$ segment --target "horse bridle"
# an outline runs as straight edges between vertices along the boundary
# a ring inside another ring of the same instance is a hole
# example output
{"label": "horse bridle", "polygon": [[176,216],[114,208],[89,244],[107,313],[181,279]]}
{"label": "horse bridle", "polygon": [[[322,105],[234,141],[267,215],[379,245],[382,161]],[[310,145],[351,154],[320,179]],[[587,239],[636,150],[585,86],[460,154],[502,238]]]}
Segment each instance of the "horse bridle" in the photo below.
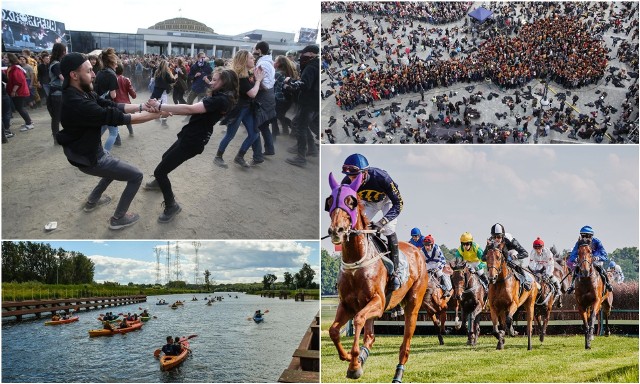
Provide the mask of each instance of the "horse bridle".
{"label": "horse bridle", "polygon": [[[593,267],[592,269],[593,263],[593,259],[590,261],[585,259],[577,263],[580,265],[584,264],[588,264],[588,268],[584,268],[590,272],[586,275],[583,274],[581,268],[579,268],[579,277],[584,278],[590,277],[593,272]],[[586,247],[590,247],[590,244],[583,244],[579,245],[579,248]]]}

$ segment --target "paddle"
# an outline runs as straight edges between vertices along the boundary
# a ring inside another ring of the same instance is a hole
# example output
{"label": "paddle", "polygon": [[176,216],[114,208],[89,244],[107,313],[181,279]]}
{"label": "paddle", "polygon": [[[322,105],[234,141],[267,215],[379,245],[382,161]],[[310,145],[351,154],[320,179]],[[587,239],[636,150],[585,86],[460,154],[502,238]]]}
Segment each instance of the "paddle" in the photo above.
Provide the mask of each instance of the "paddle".
{"label": "paddle", "polygon": [[[266,309],[268,310],[264,310],[266,311],[261,314],[263,315],[269,313],[269,309]],[[248,317],[247,320],[253,320],[253,315],[252,317]]]}
{"label": "paddle", "polygon": [[[161,347],[160,349],[156,349],[154,352],[154,357],[158,358],[159,356],[162,351]],[[192,334],[194,335],[190,335],[185,339],[189,340],[193,338],[197,337],[197,334]]]}

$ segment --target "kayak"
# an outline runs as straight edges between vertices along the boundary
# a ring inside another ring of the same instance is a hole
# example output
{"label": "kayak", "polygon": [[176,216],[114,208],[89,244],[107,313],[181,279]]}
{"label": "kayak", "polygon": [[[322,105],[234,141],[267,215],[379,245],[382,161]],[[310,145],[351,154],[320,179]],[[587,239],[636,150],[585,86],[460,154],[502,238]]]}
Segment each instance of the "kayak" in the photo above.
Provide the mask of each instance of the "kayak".
{"label": "kayak", "polygon": [[172,309],[176,309],[179,307],[177,305],[173,305],[169,307]]}
{"label": "kayak", "polygon": [[144,317],[145,316],[140,316],[139,319],[144,322],[148,321],[150,320],[150,316]]}
{"label": "kayak", "polygon": [[180,305],[180,306],[184,305],[184,303],[180,301],[177,301],[173,304],[176,305]]}
{"label": "kayak", "polygon": [[260,323],[264,321],[264,320],[263,316],[259,316],[255,315],[254,314],[253,319],[256,323]]}
{"label": "kayak", "polygon": [[[109,324],[110,323],[114,323],[119,322],[123,319],[119,316],[118,317],[112,320],[108,320]],[[103,317],[101,316],[96,319],[102,322],[107,321],[107,320],[103,320]]]}
{"label": "kayak", "polygon": [[142,328],[142,322],[137,322],[132,324],[127,328],[117,328],[114,330],[101,329],[89,330],[89,336],[91,337],[106,336],[110,336],[117,333],[127,333]]}
{"label": "kayak", "polygon": [[179,355],[171,356],[163,355],[160,359],[160,371],[166,371],[174,368],[181,364],[187,357],[189,353],[189,347],[190,345],[187,339],[182,338],[181,343],[183,346],[182,351]]}
{"label": "kayak", "polygon": [[169,305],[169,303],[167,302],[163,302],[165,303],[156,303],[156,305]]}
{"label": "kayak", "polygon": [[74,322],[79,320],[79,316],[73,316],[75,317],[71,317],[68,319],[63,319],[55,321],[54,320],[48,321],[45,322],[45,325],[57,325],[69,323]]}

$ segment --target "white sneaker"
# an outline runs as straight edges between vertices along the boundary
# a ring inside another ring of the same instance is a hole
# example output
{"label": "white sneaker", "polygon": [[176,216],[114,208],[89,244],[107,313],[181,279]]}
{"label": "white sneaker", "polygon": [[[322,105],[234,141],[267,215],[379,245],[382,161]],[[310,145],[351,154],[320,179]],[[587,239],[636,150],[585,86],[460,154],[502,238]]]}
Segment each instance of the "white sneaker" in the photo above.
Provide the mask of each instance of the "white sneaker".
{"label": "white sneaker", "polygon": [[23,125],[20,129],[21,132],[24,132],[30,130],[34,128],[34,124],[25,125],[27,124]]}
{"label": "white sneaker", "polygon": [[30,125],[25,125],[26,128],[30,130],[30,129],[34,129],[34,124],[28,124]]}

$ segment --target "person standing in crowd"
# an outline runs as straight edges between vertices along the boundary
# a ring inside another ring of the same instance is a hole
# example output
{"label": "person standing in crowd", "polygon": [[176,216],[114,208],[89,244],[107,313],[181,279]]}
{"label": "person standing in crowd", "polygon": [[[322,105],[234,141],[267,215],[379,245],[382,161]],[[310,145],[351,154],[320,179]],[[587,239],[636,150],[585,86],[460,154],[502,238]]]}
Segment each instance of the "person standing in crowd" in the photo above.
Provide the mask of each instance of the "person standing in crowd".
{"label": "person standing in crowd", "polygon": [[[95,81],[95,91],[99,97],[108,100],[114,100],[116,96],[116,92],[118,88],[117,76],[115,70],[118,60],[115,49],[110,47],[102,51],[101,60],[103,67],[99,72],[96,72]],[[115,125],[104,125],[102,128],[102,134],[107,130],[109,131],[109,135],[104,145],[105,151],[110,151],[114,145],[121,145],[118,141],[119,135],[118,127]]]}
{"label": "person standing in crowd", "polygon": [[[116,96],[114,100],[116,103],[131,104],[130,98],[136,99],[137,94],[133,86],[131,80],[123,75],[124,71],[123,65],[119,62],[116,67],[116,72],[118,84],[118,88],[116,91]],[[131,123],[126,124],[130,136],[134,136],[133,129]]]}
{"label": "person standing in crowd", "polygon": [[206,96],[207,88],[207,84],[204,79],[212,73],[212,69],[206,60],[206,56],[204,52],[199,52],[197,62],[192,65],[187,78],[192,82],[191,87],[191,91],[187,98],[187,104],[192,104],[197,97],[199,101]]}
{"label": "person standing in crowd", "polygon": [[29,91],[29,96],[27,101],[27,105],[32,108],[36,107],[35,106],[35,96],[37,92],[36,88],[37,80],[34,68],[29,64],[29,59],[22,54],[19,58],[21,67],[25,70],[25,75],[27,84]]}
{"label": "person standing in crowd", "polygon": [[[298,80],[298,73],[294,64],[285,56],[280,55],[276,57],[274,65],[276,70],[275,75],[275,82],[274,89],[276,100],[276,118],[272,120],[273,132],[273,136],[284,135],[288,135],[291,127],[291,120],[286,115],[287,112],[293,104],[293,99],[290,93],[283,90],[285,79],[288,78],[292,79],[293,81]],[[282,124],[282,130],[281,132],[278,123]]]}
{"label": "person standing in crowd", "polygon": [[49,67],[47,71],[49,73],[50,83],[48,84],[49,88],[49,95],[47,99],[47,108],[51,118],[51,129],[53,137],[54,145],[57,145],[56,136],[59,131],[62,105],[62,86],[64,78],[61,73],[60,64],[61,59],[66,55],[66,46],[61,43],[55,43],[52,50]]}
{"label": "person standing in crowd", "polygon": [[275,149],[273,137],[270,127],[271,120],[276,117],[276,102],[274,90],[275,80],[275,70],[272,58],[269,53],[270,49],[268,43],[264,41],[260,41],[255,46],[253,52],[253,56],[257,59],[255,67],[264,73],[264,78],[260,85],[259,91],[255,98],[256,106],[254,112],[255,126],[262,135],[264,142],[265,153],[262,152],[262,143],[259,137],[252,145],[253,153],[253,159],[250,165],[256,165],[262,163],[265,155],[270,156],[275,155]]}
{"label": "person standing in crowd", "polygon": [[38,90],[41,100],[44,99],[45,103],[49,94],[49,89],[50,77],[49,72],[50,58],[50,54],[46,51],[40,52],[40,62],[37,67]]}
{"label": "person standing in crowd", "polygon": [[103,193],[114,180],[127,182],[113,216],[109,220],[109,229],[120,229],[136,224],[140,215],[127,211],[142,182],[143,174],[137,168],[111,156],[109,152],[104,150],[101,140],[101,130],[103,125],[114,126],[130,123],[135,124],[142,123],[157,118],[161,113],[142,112],[148,107],[144,105],[120,104],[98,97],[93,90],[93,81],[95,77],[91,64],[82,53],[71,53],[64,56],[60,63],[61,72],[64,77],[61,122],[63,128],[56,136],[58,143],[62,146],[68,161],[83,173],[101,178],[98,184],[89,195],[83,208],[85,212],[90,212],[101,206],[108,204],[112,199]]}
{"label": "person standing in crowd", "polygon": [[8,78],[7,87],[10,97],[15,109],[21,116],[25,123],[19,131],[24,132],[33,129],[34,125],[29,114],[26,109],[26,104],[30,94],[29,88],[27,84],[26,71],[21,67],[19,58],[13,53],[8,53],[7,55],[10,65],[6,70]]}
{"label": "person standing in crowd", "polygon": [[[168,102],[168,94],[171,90],[172,87],[175,82],[175,76],[171,73],[167,60],[161,59],[158,64],[158,66],[154,74],[154,84],[152,93],[150,98],[160,100],[165,104],[169,103]],[[161,118],[162,124],[166,126],[166,118]]]}
{"label": "person standing in crowd", "polygon": [[256,69],[252,75],[250,71],[254,68],[254,59],[250,52],[246,50],[239,50],[233,58],[231,68],[238,75],[239,81],[239,97],[238,102],[234,109],[230,112],[226,118],[227,122],[227,129],[225,135],[220,143],[213,163],[226,169],[227,165],[223,160],[223,156],[227,146],[234,137],[241,123],[244,124],[247,131],[247,137],[242,143],[238,153],[233,161],[242,167],[246,168],[250,167],[244,158],[244,156],[255,140],[259,139],[259,134],[255,128],[253,111],[252,110],[253,100],[259,92],[260,84],[264,77],[264,72],[260,69]]}
{"label": "person standing in crowd", "polygon": [[176,79],[175,84],[173,88],[173,92],[172,96],[174,104],[188,104],[184,98],[185,93],[187,90],[187,79],[188,75],[187,70],[185,66],[183,58],[178,57],[176,61],[175,74]]}
{"label": "person standing in crowd", "polygon": [[10,129],[11,119],[11,111],[12,107],[11,98],[8,93],[6,84],[8,83],[8,77],[6,73],[2,71],[2,102],[1,106],[2,114],[2,143],[7,143],[8,139],[15,136]]}
{"label": "person standing in crowd", "polygon": [[192,105],[186,104],[167,105],[155,99],[149,101],[148,106],[163,112],[181,115],[192,115],[189,121],[178,134],[178,140],[162,155],[162,159],[154,171],[154,180],[147,183],[144,188],[148,190],[161,190],[164,198],[164,209],[157,221],[161,223],[169,223],[182,209],[175,199],[168,174],[186,161],[202,153],[212,134],[214,125],[227,113],[232,109],[238,98],[238,78],[236,73],[232,70],[219,67],[213,72],[211,84],[212,95],[205,97],[202,101]]}
{"label": "person standing in crowd", "polygon": [[298,110],[292,124],[295,128],[297,141],[297,156],[293,158],[287,158],[285,162],[297,166],[303,167],[307,164],[306,156],[317,156],[318,150],[315,145],[314,136],[319,136],[319,74],[320,70],[319,55],[319,47],[316,45],[308,45],[301,51],[300,59],[301,77],[299,82],[292,82],[290,78],[285,80],[285,88],[289,87],[292,91],[297,92],[297,98]]}

